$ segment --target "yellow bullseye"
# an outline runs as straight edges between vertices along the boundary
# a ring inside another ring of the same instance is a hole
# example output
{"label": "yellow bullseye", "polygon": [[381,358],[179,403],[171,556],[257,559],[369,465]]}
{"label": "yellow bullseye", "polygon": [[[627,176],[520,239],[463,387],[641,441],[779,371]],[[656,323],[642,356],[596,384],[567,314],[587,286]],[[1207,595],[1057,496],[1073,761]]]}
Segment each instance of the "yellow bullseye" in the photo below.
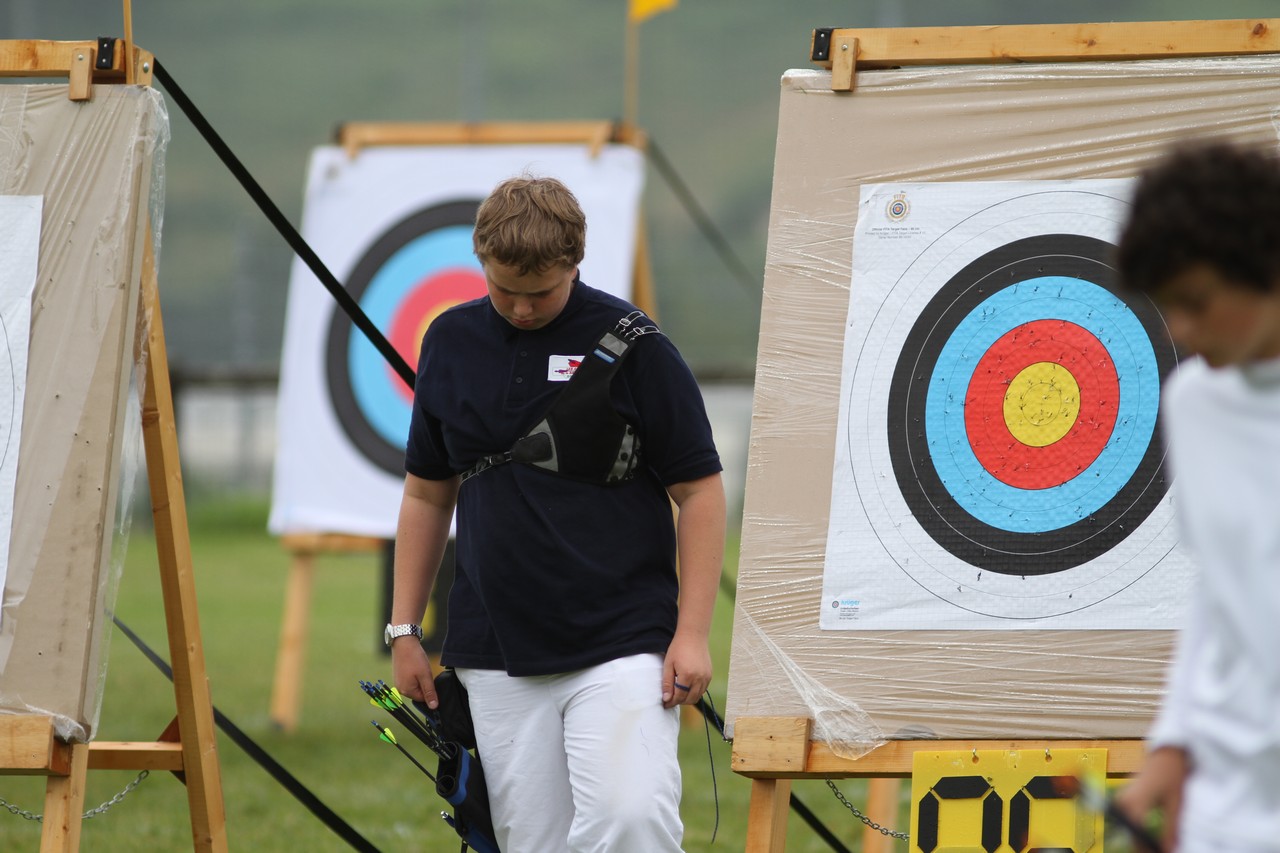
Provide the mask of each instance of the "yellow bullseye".
{"label": "yellow bullseye", "polygon": [[421,342],[429,326],[436,318],[449,309],[461,303],[461,300],[447,300],[434,305],[420,320],[413,338],[414,348],[411,363],[415,364]]}
{"label": "yellow bullseye", "polygon": [[1039,362],[1028,366],[1018,373],[1010,383],[1004,399],[1003,411],[1006,424],[1014,438],[1027,446],[1044,447],[1058,441],[1067,435],[1076,422],[1080,412],[1080,388],[1071,372],[1059,364],[1048,362]]}

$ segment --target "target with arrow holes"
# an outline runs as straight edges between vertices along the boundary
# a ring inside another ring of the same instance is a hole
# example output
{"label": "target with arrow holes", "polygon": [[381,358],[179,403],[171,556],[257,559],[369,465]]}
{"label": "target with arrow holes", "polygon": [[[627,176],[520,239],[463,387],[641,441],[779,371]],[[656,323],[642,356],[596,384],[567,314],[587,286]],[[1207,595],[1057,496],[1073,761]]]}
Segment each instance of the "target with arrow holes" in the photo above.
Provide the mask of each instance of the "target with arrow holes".
{"label": "target with arrow holes", "polygon": [[[1162,318],[1150,301],[1123,292],[1110,261],[1125,212],[1117,181],[1085,185],[935,184],[865,193],[855,246],[855,271],[846,344],[845,378],[828,554],[823,627],[904,627],[910,611],[941,605],[955,627],[985,627],[992,619],[1023,622],[1080,614],[1074,626],[1109,624],[1129,589],[1170,556],[1174,539],[1158,413],[1161,384],[1178,360]],[[865,582],[868,542],[888,558],[877,563],[883,584]],[[864,560],[860,576],[840,566],[841,561]]]}

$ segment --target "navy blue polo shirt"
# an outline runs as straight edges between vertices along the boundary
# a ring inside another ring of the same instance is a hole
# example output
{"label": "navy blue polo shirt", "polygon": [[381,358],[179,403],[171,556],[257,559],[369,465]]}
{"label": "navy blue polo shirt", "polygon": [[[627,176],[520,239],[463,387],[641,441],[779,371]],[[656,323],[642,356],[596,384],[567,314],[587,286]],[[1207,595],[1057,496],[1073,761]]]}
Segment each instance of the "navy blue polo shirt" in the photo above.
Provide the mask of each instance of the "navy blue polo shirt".
{"label": "navy blue polo shirt", "polygon": [[[721,470],[703,400],[690,370],[665,334],[641,336],[610,385],[614,406],[640,435],[642,463],[635,478],[613,487],[583,483],[522,464],[502,464],[470,478],[461,486],[457,511],[456,574],[448,605],[448,629],[441,658],[444,665],[505,670],[513,676],[565,673],[636,653],[665,653],[675,630],[678,588],[671,506],[664,487],[705,477]],[[587,354],[597,339],[635,306],[575,280],[563,311],[542,329],[520,330],[503,319],[485,298],[454,307],[432,322],[422,343],[405,470],[424,479],[446,479],[468,469],[482,456],[504,451],[539,422],[564,384],[566,364]]]}

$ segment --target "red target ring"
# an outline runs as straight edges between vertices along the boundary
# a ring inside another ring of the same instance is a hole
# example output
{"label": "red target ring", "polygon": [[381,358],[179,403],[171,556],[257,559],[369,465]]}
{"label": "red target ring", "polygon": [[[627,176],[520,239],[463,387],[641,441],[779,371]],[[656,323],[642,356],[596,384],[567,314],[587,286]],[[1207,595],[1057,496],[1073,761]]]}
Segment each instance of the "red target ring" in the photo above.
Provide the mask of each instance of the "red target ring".
{"label": "red target ring", "polygon": [[[441,314],[450,308],[481,296],[486,292],[486,284],[482,272],[472,268],[453,267],[439,271],[425,277],[409,290],[392,316],[388,334],[389,341],[405,358],[415,373],[421,340],[428,326]],[[395,370],[387,365],[388,386],[395,388],[406,402],[412,403],[413,391],[399,377]]]}
{"label": "red target ring", "polygon": [[1057,318],[1029,322],[1010,330],[983,354],[972,375],[965,401],[965,424],[968,440],[977,460],[992,476],[1015,488],[1046,489],[1061,485],[1084,472],[1104,450],[1115,428],[1119,383],[1115,365],[1101,341],[1080,325]]}
{"label": "red target ring", "polygon": [[[411,366],[416,364],[421,337],[432,319],[452,306],[483,296],[486,291],[483,273],[473,251],[471,235],[479,200],[460,200],[433,205],[409,216],[378,237],[349,273],[345,288]],[[390,475],[403,477],[404,445],[412,412],[412,392],[381,356],[362,336],[353,335],[354,326],[343,312],[333,312],[326,344],[326,375],[335,415],[355,448]]]}

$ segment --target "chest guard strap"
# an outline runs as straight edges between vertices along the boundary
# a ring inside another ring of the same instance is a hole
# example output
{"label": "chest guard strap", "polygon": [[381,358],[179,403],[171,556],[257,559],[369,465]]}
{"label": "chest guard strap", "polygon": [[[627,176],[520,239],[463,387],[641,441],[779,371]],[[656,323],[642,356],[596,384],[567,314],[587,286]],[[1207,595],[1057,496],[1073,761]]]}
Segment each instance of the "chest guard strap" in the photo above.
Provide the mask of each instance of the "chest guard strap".
{"label": "chest guard strap", "polygon": [[661,332],[643,312],[635,311],[622,318],[615,327],[602,335],[583,360],[542,419],[506,452],[485,456],[461,475],[463,482],[493,466],[514,462],[530,465],[561,476],[602,485],[611,485],[632,479],[639,462],[640,442],[633,426],[625,421],[614,408],[610,396],[611,382],[640,336]]}

